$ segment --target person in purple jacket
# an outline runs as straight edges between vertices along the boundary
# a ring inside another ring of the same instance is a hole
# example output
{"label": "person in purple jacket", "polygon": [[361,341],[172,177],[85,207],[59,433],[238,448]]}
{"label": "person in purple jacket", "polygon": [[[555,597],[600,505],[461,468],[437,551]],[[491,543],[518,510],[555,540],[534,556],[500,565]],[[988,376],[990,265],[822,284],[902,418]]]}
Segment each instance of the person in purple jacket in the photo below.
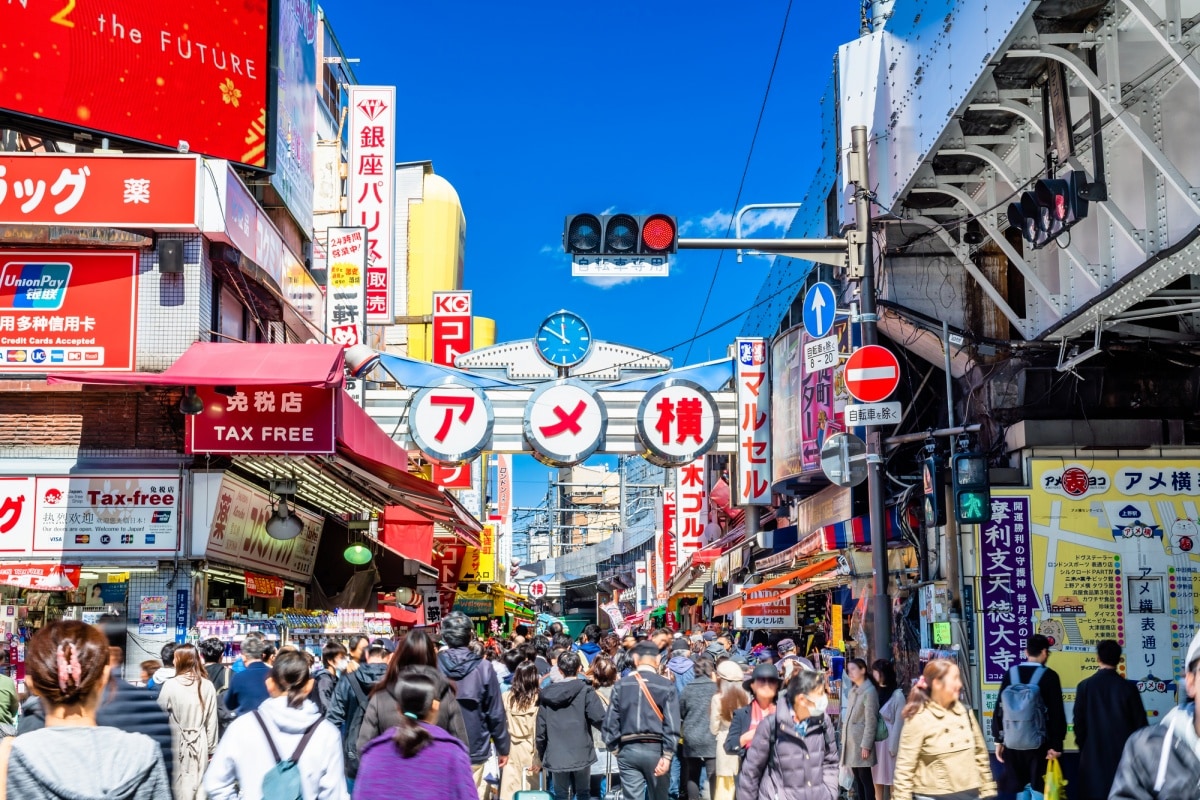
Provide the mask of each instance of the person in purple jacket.
{"label": "person in purple jacket", "polygon": [[401,671],[392,692],[401,713],[400,724],[372,740],[361,750],[359,768],[353,791],[354,800],[373,800],[384,797],[394,800],[413,800],[436,797],[440,800],[477,800],[478,796],[466,747],[460,740],[435,724],[438,715],[440,682],[436,671],[430,667],[412,666]]}

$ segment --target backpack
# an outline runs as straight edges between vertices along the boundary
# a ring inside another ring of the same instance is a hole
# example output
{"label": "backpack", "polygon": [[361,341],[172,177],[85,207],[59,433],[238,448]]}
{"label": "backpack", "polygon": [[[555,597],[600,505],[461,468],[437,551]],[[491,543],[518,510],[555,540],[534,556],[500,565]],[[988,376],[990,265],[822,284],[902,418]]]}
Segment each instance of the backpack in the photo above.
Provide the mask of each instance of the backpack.
{"label": "backpack", "polygon": [[222,665],[220,670],[221,680],[221,685],[215,687],[217,694],[217,702],[218,738],[223,737],[225,732],[229,725],[237,716],[237,712],[228,708],[225,701],[230,685],[232,671],[228,666]]}
{"label": "backpack", "polygon": [[1013,666],[1010,672],[1010,684],[1000,695],[1003,710],[1002,725],[1005,748],[1016,750],[1035,750],[1041,747],[1046,737],[1046,721],[1047,711],[1038,684],[1046,669],[1040,665],[1036,668],[1029,683],[1023,684],[1020,680],[1019,666]]}
{"label": "backpack", "polygon": [[253,714],[264,732],[275,762],[274,766],[264,775],[261,788],[261,800],[304,800],[302,789],[302,781],[298,765],[303,752],[321,722],[320,718],[306,730],[295,751],[288,760],[282,760],[268,728],[260,713],[256,710]]}

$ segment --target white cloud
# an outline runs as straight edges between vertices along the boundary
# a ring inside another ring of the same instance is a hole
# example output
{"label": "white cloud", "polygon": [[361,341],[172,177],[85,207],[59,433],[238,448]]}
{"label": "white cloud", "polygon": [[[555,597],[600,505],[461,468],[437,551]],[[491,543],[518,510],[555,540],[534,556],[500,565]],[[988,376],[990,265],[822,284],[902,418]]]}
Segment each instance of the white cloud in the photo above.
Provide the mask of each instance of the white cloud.
{"label": "white cloud", "polygon": [[[797,209],[766,209],[749,211],[742,218],[742,236],[749,237],[764,230],[773,229],[781,233],[786,232]],[[736,233],[731,227],[732,213],[719,209],[706,216],[684,220],[679,227],[680,234],[686,234],[694,230],[698,230],[709,236],[725,236],[727,230],[732,238]]]}
{"label": "white cloud", "polygon": [[733,215],[722,210],[718,210],[705,217],[701,218],[698,223],[701,229],[706,233],[711,235],[716,234],[724,235],[729,228]]}
{"label": "white cloud", "polygon": [[554,245],[548,244],[542,246],[539,251],[540,254],[563,254],[563,249],[561,245]]}
{"label": "white cloud", "polygon": [[603,289],[609,289],[643,279],[641,276],[587,276],[580,278],[583,282],[591,286]]}

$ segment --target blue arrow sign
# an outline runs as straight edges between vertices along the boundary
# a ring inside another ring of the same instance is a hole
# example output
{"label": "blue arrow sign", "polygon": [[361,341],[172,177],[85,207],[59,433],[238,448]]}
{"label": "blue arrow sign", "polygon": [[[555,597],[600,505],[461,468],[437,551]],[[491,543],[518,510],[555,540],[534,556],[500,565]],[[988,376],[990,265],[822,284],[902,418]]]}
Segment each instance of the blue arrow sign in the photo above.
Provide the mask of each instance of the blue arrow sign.
{"label": "blue arrow sign", "polygon": [[827,283],[818,282],[809,289],[805,296],[803,307],[803,322],[806,333],[814,339],[821,338],[827,335],[832,327],[836,313],[836,299],[833,288]]}

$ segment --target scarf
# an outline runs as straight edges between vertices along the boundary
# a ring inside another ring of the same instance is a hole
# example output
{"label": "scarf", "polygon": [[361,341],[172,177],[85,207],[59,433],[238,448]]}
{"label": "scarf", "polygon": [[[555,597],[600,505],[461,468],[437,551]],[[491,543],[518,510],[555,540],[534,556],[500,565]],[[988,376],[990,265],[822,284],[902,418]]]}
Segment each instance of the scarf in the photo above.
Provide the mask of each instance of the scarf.
{"label": "scarf", "polygon": [[751,701],[751,715],[749,731],[754,732],[762,720],[768,716],[773,715],[777,709],[775,703],[765,709],[761,708],[757,700]]}

